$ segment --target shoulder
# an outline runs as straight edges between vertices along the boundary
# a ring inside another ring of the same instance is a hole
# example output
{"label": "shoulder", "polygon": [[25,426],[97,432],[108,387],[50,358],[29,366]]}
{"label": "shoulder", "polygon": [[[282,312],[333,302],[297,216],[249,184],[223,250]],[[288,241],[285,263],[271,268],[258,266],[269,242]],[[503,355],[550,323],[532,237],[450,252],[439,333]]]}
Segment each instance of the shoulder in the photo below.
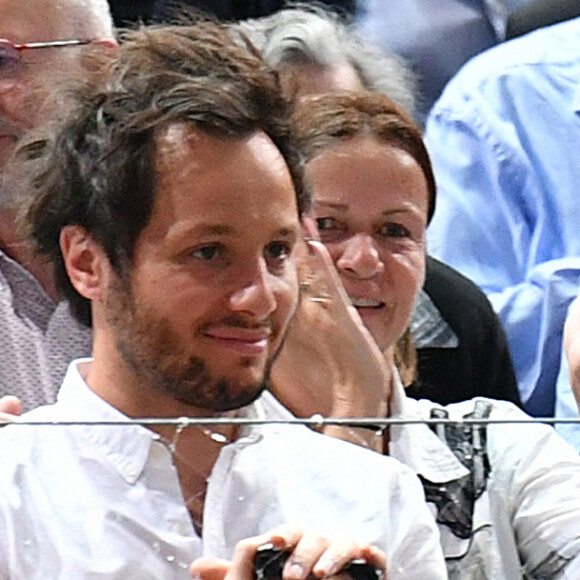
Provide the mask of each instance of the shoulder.
{"label": "shoulder", "polygon": [[439,100],[434,107],[431,116],[439,115],[464,105],[477,102],[481,99],[496,99],[508,97],[503,91],[507,88],[514,90],[520,86],[533,87],[562,70],[580,66],[578,55],[572,47],[578,46],[580,42],[580,17],[570,21],[537,30],[527,35],[498,45],[476,56],[467,62],[448,84]]}
{"label": "shoulder", "polygon": [[487,320],[495,325],[497,318],[485,293],[471,280],[456,270],[431,256],[427,256],[427,267],[424,289],[438,308],[444,315],[446,319],[459,316],[465,320],[465,308],[469,307],[469,318],[472,322],[474,311],[482,318]]}
{"label": "shoulder", "polygon": [[[59,419],[54,409],[55,405],[46,405],[25,413],[13,424],[0,429],[0,456],[2,460],[3,468],[0,473],[6,473],[9,465],[26,464],[30,456],[45,448],[50,452],[52,443],[62,430],[52,425],[51,422]],[[30,425],[31,422],[47,423],[39,425]]]}
{"label": "shoulder", "polygon": [[423,400],[419,401],[422,417],[427,418],[434,411],[439,411],[444,413],[450,419],[459,421],[463,419],[468,419],[475,413],[485,411],[485,415],[489,418],[500,420],[524,420],[532,418],[511,402],[484,397],[475,397],[461,402],[444,405],[440,405],[428,400]]}
{"label": "shoulder", "polygon": [[260,453],[260,464],[266,464],[277,481],[291,481],[295,490],[306,490],[308,497],[316,497],[321,493],[355,506],[367,517],[379,510],[398,511],[402,501],[423,501],[423,495],[418,478],[410,468],[393,458],[342,440],[316,432],[302,425],[275,424],[262,427],[263,438]]}
{"label": "shoulder", "polygon": [[538,468],[543,469],[551,465],[560,465],[565,463],[577,470],[580,466],[580,457],[575,449],[560,437],[550,425],[535,419],[510,402],[478,397],[471,400],[441,407],[449,413],[449,418],[459,420],[472,417],[478,405],[481,409],[487,409],[486,415],[491,421],[485,428],[487,450],[492,467],[500,467],[510,473],[516,473],[518,465],[534,465]]}

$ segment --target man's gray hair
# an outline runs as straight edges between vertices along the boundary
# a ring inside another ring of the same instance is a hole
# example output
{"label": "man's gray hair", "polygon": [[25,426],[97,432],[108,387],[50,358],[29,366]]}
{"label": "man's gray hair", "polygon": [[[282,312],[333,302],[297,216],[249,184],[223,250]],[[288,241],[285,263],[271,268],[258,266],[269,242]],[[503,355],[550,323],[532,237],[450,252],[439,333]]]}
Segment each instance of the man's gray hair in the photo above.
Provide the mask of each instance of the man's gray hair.
{"label": "man's gray hair", "polygon": [[415,112],[416,102],[416,78],[400,57],[386,53],[381,48],[362,41],[353,23],[347,21],[338,14],[322,7],[297,3],[266,17],[242,21],[239,25],[252,41],[269,64],[281,70],[285,65],[300,64],[308,64],[325,68],[337,65],[348,64],[354,68],[365,88],[385,94],[413,116]]}
{"label": "man's gray hair", "polygon": [[88,39],[92,40],[97,39],[113,39],[115,35],[113,21],[108,1],[106,0],[57,0],[57,5],[62,12],[64,18],[68,18],[73,28],[71,34],[78,38]]}

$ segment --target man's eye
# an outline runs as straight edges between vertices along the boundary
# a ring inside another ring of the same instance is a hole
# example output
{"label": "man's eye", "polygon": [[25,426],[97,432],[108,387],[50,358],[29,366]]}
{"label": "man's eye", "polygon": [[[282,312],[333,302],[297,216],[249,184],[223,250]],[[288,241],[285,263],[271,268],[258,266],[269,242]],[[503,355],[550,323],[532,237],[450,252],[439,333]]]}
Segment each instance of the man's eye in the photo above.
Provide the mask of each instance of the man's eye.
{"label": "man's eye", "polygon": [[202,260],[209,261],[222,256],[223,254],[223,247],[218,244],[212,244],[195,249],[191,253],[191,257]]}
{"label": "man's eye", "polygon": [[399,238],[410,237],[411,234],[408,228],[400,224],[394,223],[388,223],[383,225],[380,229],[380,234],[385,237],[390,237]]}
{"label": "man's eye", "polygon": [[291,252],[291,248],[288,243],[280,242],[275,242],[270,244],[266,247],[265,254],[266,258],[278,260],[284,260],[289,256]]}

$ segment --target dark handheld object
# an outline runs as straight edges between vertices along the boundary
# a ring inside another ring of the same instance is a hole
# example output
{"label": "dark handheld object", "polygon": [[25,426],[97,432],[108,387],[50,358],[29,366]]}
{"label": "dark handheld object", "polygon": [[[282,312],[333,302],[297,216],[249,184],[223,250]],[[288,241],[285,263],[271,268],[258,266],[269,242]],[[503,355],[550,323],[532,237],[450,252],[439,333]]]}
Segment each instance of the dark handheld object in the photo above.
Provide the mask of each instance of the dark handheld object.
{"label": "dark handheld object", "polygon": [[[281,580],[282,576],[282,571],[286,562],[290,555],[290,552],[284,552],[274,547],[273,544],[266,544],[258,548],[254,560],[254,576],[255,580]],[[347,575],[352,580],[382,580],[382,572],[374,566],[361,560],[354,560],[338,573]],[[316,580],[313,576],[309,576],[309,580]]]}

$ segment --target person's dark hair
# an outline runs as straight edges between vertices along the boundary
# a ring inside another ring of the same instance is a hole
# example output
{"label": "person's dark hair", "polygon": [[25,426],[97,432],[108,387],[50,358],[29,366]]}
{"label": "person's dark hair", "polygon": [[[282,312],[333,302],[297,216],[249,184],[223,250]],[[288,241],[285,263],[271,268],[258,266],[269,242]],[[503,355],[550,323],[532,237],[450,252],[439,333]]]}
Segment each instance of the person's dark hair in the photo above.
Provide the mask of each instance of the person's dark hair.
{"label": "person's dark hair", "polygon": [[154,164],[155,138],[170,125],[182,123],[224,139],[243,137],[261,129],[270,137],[286,160],[295,185],[299,214],[309,208],[309,197],[302,185],[300,163],[290,124],[290,105],[282,95],[276,72],[264,63],[243,37],[225,25],[207,21],[188,26],[155,26],[127,32],[122,36],[120,51],[109,64],[102,85],[80,88],[72,95],[75,106],[70,115],[55,127],[48,138],[32,140],[20,148],[13,162],[13,175],[20,190],[24,189],[22,222],[41,253],[46,254],[54,266],[57,289],[69,300],[73,314],[86,325],[91,323],[89,302],[76,292],[67,276],[59,245],[60,232],[66,225],[80,225],[102,246],[117,274],[124,275],[131,262],[138,237],[150,219],[156,191]]}
{"label": "person's dark hair", "polygon": [[369,135],[381,142],[393,145],[405,151],[412,156],[421,168],[427,182],[429,198],[428,213],[428,221],[435,211],[436,184],[430,159],[422,138],[421,130],[405,111],[395,104],[390,98],[379,92],[350,93],[330,93],[304,99],[297,105],[294,115],[294,119],[299,147],[306,163],[333,145],[361,135]]}

